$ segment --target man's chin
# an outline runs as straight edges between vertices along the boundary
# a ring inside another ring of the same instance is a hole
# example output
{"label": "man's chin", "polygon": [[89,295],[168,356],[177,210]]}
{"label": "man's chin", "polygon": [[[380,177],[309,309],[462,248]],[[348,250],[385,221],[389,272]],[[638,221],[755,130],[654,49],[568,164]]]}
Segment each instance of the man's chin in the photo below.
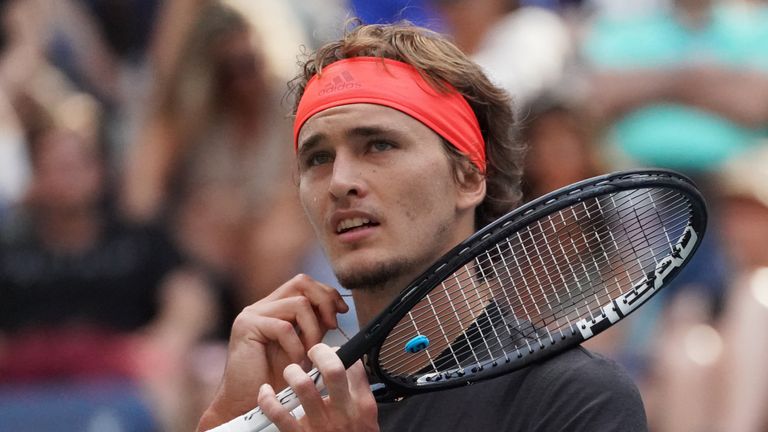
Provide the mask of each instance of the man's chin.
{"label": "man's chin", "polygon": [[392,260],[390,261],[352,265],[334,269],[335,274],[338,281],[345,288],[351,290],[368,290],[373,291],[382,290],[388,288],[392,283],[396,283],[402,275],[407,273],[409,266],[407,261],[403,260]]}

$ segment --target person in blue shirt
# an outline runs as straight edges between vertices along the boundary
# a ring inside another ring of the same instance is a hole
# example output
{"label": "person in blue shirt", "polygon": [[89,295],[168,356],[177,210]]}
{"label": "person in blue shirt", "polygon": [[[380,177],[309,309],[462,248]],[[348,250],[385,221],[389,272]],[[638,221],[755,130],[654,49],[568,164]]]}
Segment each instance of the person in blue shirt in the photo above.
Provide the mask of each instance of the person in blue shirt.
{"label": "person in blue shirt", "polygon": [[768,123],[768,37],[768,11],[763,5],[705,0],[674,0],[670,9],[660,9],[642,16],[617,18],[599,17],[591,26],[584,41],[583,56],[592,73],[589,104],[594,114],[607,123],[607,158],[616,164],[649,165],[678,169],[693,174],[711,172],[724,161],[753,145],[766,134]]}

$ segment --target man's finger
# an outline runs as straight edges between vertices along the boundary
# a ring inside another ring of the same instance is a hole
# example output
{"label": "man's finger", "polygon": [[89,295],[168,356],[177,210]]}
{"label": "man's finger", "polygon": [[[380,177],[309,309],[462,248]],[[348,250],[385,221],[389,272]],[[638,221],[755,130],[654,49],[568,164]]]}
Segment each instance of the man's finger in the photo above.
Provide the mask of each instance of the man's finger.
{"label": "man's finger", "polygon": [[321,430],[323,426],[327,426],[327,419],[325,411],[325,403],[322,396],[316,387],[316,383],[301,367],[296,364],[290,364],[285,369],[283,375],[285,380],[299,399],[305,413],[305,420],[314,429]]}
{"label": "man's finger", "polygon": [[308,353],[309,358],[316,366],[323,378],[325,385],[328,390],[329,402],[334,409],[345,410],[350,406],[351,399],[347,377],[347,373],[340,358],[336,355],[335,350],[324,344],[320,343],[311,348]]}
{"label": "man's finger", "polygon": [[282,432],[301,432],[301,427],[297,421],[292,415],[289,410],[282,406],[277,399],[273,388],[268,384],[263,384],[259,390],[258,399],[259,406],[266,417]]}

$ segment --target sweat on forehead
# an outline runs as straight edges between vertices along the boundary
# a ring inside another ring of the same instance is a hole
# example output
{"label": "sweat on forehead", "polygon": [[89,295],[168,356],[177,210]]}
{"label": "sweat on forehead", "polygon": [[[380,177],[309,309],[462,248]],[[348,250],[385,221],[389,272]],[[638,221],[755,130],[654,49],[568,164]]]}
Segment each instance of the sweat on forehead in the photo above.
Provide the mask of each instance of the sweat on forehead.
{"label": "sweat on forehead", "polygon": [[294,146],[297,151],[299,132],[306,121],[314,115],[324,110],[338,106],[359,103],[367,103],[385,106],[398,110],[418,120],[437,133],[468,158],[482,173],[486,170],[485,145],[476,116],[464,97],[454,88],[446,83],[447,91],[440,91],[429,85],[415,68],[408,64],[390,59],[374,57],[355,57],[337,61],[323,68],[321,72],[310,79],[298,106],[294,127]]}

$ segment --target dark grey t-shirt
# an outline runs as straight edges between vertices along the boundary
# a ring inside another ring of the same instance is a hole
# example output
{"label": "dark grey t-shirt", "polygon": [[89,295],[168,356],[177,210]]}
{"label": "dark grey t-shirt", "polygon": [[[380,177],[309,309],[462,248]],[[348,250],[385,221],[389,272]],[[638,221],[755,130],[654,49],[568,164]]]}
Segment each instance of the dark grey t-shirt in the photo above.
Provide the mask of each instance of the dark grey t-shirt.
{"label": "dark grey t-shirt", "polygon": [[631,432],[648,430],[642,401],[637,388],[623,369],[611,361],[579,347],[546,361],[494,379],[459,388],[409,397],[397,402],[378,403],[381,431],[417,431],[421,432],[486,431],[555,432],[560,431],[614,431]]}

